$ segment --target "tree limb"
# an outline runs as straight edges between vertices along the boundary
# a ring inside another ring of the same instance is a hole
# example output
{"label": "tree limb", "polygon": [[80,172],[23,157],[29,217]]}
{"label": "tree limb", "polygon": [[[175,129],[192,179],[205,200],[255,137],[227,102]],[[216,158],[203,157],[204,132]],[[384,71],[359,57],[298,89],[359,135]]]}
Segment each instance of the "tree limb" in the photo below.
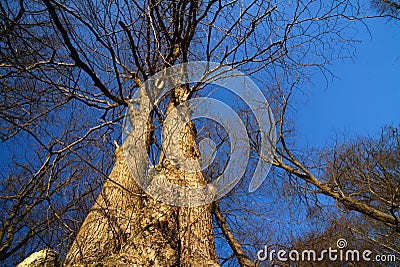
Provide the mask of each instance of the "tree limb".
{"label": "tree limb", "polygon": [[242,249],[241,245],[238,242],[235,238],[228,225],[220,210],[218,202],[213,203],[212,211],[215,216],[218,225],[221,229],[224,235],[227,239],[229,244],[233,251],[235,256],[239,262],[240,266],[253,266],[255,265],[246,255]]}
{"label": "tree limb", "polygon": [[85,62],[83,62],[79,56],[78,52],[72,43],[67,32],[63,26],[58,16],[54,7],[50,2],[50,0],[43,0],[43,1],[47,8],[49,13],[57,28],[61,34],[64,41],[66,45],[70,52],[70,57],[74,60],[75,64],[88,74],[93,81],[95,86],[99,88],[104,95],[115,102],[122,105],[126,106],[129,104],[123,99],[119,98],[115,96],[109,91],[96,74]]}

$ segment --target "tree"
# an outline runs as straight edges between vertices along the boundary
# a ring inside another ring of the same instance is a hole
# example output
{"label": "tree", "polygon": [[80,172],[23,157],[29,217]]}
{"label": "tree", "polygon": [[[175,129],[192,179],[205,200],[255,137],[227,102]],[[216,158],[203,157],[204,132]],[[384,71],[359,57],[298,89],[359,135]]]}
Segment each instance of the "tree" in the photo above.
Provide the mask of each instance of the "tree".
{"label": "tree", "polygon": [[[391,215],[394,219],[398,217],[398,188],[400,144],[399,142],[398,127],[386,126],[379,135],[372,137],[360,137],[353,141],[342,139],[336,141],[336,145],[325,149],[322,159],[324,168],[321,175],[325,182],[338,190],[341,194],[361,201],[369,206]],[[378,220],[374,219],[366,212],[360,213],[352,211],[338,201],[339,210],[331,207],[316,207],[314,214],[310,215],[323,231],[316,231],[296,240],[293,247],[321,251],[329,247],[336,248],[336,241],[344,238],[347,242],[349,249],[357,249],[361,252],[369,249],[376,255],[392,255],[399,256],[399,238],[398,228],[385,224]],[[382,262],[367,262],[363,263],[372,266],[382,266]],[[331,262],[324,260],[325,266],[333,266]],[[354,266],[360,265],[360,261],[353,261]],[[343,266],[339,262],[334,266]],[[318,262],[318,266],[322,266],[322,262]],[[318,222],[317,218],[324,218]]]}
{"label": "tree", "polygon": [[[331,60],[342,56],[340,48],[350,49],[352,40],[345,34],[352,29],[350,22],[361,17],[357,3],[349,1],[272,1],[226,2],[213,0],[207,1],[87,1],[83,0],[57,1],[50,0],[36,1],[22,0],[18,2],[1,2],[0,56],[2,60],[0,73],[2,82],[0,116],[2,123],[0,135],[10,154],[14,153],[1,185],[2,217],[0,236],[0,260],[8,263],[21,261],[27,254],[45,245],[61,252],[67,265],[92,264],[116,265],[121,264],[199,266],[213,265],[238,262],[242,267],[256,264],[256,250],[266,241],[262,231],[250,235],[239,226],[242,218],[252,218],[252,226],[262,228],[264,215],[257,215],[257,207],[239,210],[236,205],[246,196],[245,181],[225,199],[215,203],[194,207],[183,207],[167,205],[147,195],[137,183],[137,178],[147,171],[146,159],[150,156],[156,171],[178,186],[198,186],[214,180],[226,167],[229,157],[220,155],[214,164],[202,171],[187,172],[176,163],[165,156],[165,132],[174,132],[177,124],[185,124],[183,130],[173,135],[172,146],[181,150],[187,159],[199,159],[198,137],[209,136],[219,141],[217,148],[220,152],[232,145],[227,142],[227,133],[211,122],[199,130],[199,120],[187,121],[185,112],[179,122],[166,122],[166,116],[182,103],[211,93],[217,89],[204,83],[184,84],[174,87],[147,116],[147,106],[154,92],[145,90],[143,85],[152,80],[154,75],[180,63],[203,60],[217,62],[222,67],[236,68],[257,80],[267,98],[277,120],[279,143],[272,174],[281,177],[296,176],[304,181],[307,190],[316,190],[355,210],[396,229],[396,216],[382,211],[360,200],[341,195],[333,186],[317,178],[291,151],[286,141],[291,127],[286,120],[289,97],[307,77],[308,68],[319,68],[324,71]],[[256,118],[245,104],[239,102],[236,107],[250,137],[252,152],[247,175],[251,177],[254,160],[262,160],[260,132],[252,123]],[[138,165],[132,173],[119,145],[116,151],[113,141],[117,140],[123,149],[132,149],[122,144],[120,128],[127,108],[135,115],[130,125],[138,125],[136,120],[147,123],[132,128],[129,135],[139,139],[129,140]],[[219,237],[226,239],[231,255],[219,257],[215,249]],[[22,151],[15,150],[14,146],[27,148]],[[283,186],[277,177],[276,186]]]}
{"label": "tree", "polygon": [[[293,155],[283,139],[282,146],[282,150],[277,153],[281,156],[276,159],[275,165],[280,167],[315,187],[318,192],[334,199],[345,208],[359,212],[387,226],[396,232],[399,232],[398,223],[397,205],[398,191],[397,185],[398,161],[398,138],[396,133],[397,129],[391,129],[393,137],[383,137],[380,141],[376,142],[366,139],[349,147],[346,145],[336,147],[327,154],[326,162],[322,164],[322,175],[313,174],[312,169],[299,162],[294,154]],[[385,208],[381,207],[381,201],[385,202]]]}
{"label": "tree", "polygon": [[381,14],[385,14],[388,15],[393,18],[398,18],[400,8],[400,4],[398,1],[380,0],[373,0],[372,3],[373,7],[377,9]]}

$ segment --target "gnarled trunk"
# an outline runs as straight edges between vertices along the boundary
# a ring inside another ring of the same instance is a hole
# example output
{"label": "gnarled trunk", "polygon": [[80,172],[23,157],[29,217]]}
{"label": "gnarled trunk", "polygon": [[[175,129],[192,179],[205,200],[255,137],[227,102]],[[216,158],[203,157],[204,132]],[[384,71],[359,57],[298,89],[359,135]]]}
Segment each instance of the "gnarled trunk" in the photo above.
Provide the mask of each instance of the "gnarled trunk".
{"label": "gnarled trunk", "polygon": [[[166,205],[146,194],[136,182],[135,176],[147,175],[151,172],[147,168],[146,160],[148,148],[143,146],[146,142],[146,135],[141,134],[144,121],[148,122],[148,118],[142,117],[148,114],[149,99],[142,89],[138,109],[132,108],[134,113],[130,135],[131,139],[124,141],[125,151],[120,146],[116,151],[116,162],[112,171],[94,205],[83,223],[77,236],[66,256],[65,266],[89,266],[100,263],[106,266],[116,265],[141,266],[217,266],[217,261],[214,243],[211,210],[209,205],[197,207],[182,207]],[[162,158],[157,168],[160,174],[169,181],[183,186],[196,186],[206,184],[201,172],[188,172],[171,163],[168,159]],[[189,123],[180,134],[176,134],[175,145],[180,147],[185,157],[196,159],[199,153],[195,143],[194,125]],[[134,153],[135,160],[126,160],[125,154]],[[126,164],[135,164],[134,171]],[[163,125],[167,129],[174,126]]]}

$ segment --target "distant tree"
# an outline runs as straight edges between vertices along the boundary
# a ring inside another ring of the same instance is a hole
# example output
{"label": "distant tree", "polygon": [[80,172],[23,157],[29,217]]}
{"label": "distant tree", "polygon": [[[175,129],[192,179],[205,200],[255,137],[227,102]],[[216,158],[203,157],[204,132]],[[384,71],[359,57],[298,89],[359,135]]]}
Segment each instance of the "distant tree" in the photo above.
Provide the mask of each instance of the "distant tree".
{"label": "distant tree", "polygon": [[[291,248],[298,250],[312,249],[319,252],[329,248],[337,249],[336,241],[343,238],[347,241],[348,250],[356,249],[360,252],[368,249],[372,251],[374,255],[393,255],[398,259],[400,255],[399,228],[397,221],[399,217],[400,199],[399,189],[400,165],[400,144],[399,127],[387,126],[382,130],[381,134],[375,137],[360,137],[353,142],[346,140],[337,141],[335,146],[327,148],[321,157],[321,182],[340,194],[335,207],[328,206],[321,201],[310,207],[309,220],[315,223],[320,230],[314,231],[296,239]],[[366,264],[370,266],[382,266],[390,263],[380,262],[350,261],[332,263],[326,256],[323,261],[317,263],[307,262],[306,266],[343,266],[344,262],[350,266],[362,266]],[[384,217],[393,218],[392,223],[385,222]],[[381,217],[374,216],[376,213],[385,214]],[[357,209],[358,204],[367,208]]]}
{"label": "distant tree", "polygon": [[[342,217],[338,216],[338,219],[329,222],[328,226],[323,228],[319,231],[311,232],[297,239],[289,249],[295,249],[301,252],[305,250],[312,250],[316,252],[317,258],[321,256],[321,252],[330,248],[338,252],[332,255],[337,257],[336,261],[330,260],[327,253],[321,260],[315,261],[302,260],[298,262],[291,262],[292,266],[382,266],[386,266],[394,263],[393,258],[388,259],[393,256],[398,258],[399,254],[397,250],[398,244],[393,247],[393,242],[397,243],[398,236],[394,235],[389,236],[385,236],[377,234],[373,236],[372,230],[375,225],[371,225],[371,222],[367,222],[360,217],[359,214],[351,213]],[[366,261],[361,254],[368,250],[372,253],[366,257],[372,261]],[[383,255],[384,261],[380,262],[375,260],[375,255]],[[346,251],[358,251],[354,254],[350,253],[346,255]],[[339,243],[340,247],[338,247],[338,242],[344,242],[344,247]],[[342,250],[342,260],[340,260],[340,250]]]}

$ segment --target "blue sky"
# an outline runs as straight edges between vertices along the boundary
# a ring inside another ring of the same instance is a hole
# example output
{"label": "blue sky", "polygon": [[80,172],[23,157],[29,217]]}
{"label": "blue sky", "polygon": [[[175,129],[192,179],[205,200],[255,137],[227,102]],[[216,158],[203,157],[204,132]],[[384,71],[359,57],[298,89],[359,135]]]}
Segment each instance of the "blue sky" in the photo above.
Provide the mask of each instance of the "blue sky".
{"label": "blue sky", "polygon": [[400,22],[380,20],[369,20],[367,24],[370,32],[361,28],[356,38],[363,41],[356,45],[356,53],[352,59],[336,61],[330,69],[338,77],[328,81],[328,84],[322,75],[316,74],[312,77],[312,83],[307,100],[302,100],[303,105],[296,105],[296,123],[302,144],[313,146],[329,145],[336,134],[344,133],[348,136],[377,134],[384,125],[391,124],[399,125],[400,121]]}

